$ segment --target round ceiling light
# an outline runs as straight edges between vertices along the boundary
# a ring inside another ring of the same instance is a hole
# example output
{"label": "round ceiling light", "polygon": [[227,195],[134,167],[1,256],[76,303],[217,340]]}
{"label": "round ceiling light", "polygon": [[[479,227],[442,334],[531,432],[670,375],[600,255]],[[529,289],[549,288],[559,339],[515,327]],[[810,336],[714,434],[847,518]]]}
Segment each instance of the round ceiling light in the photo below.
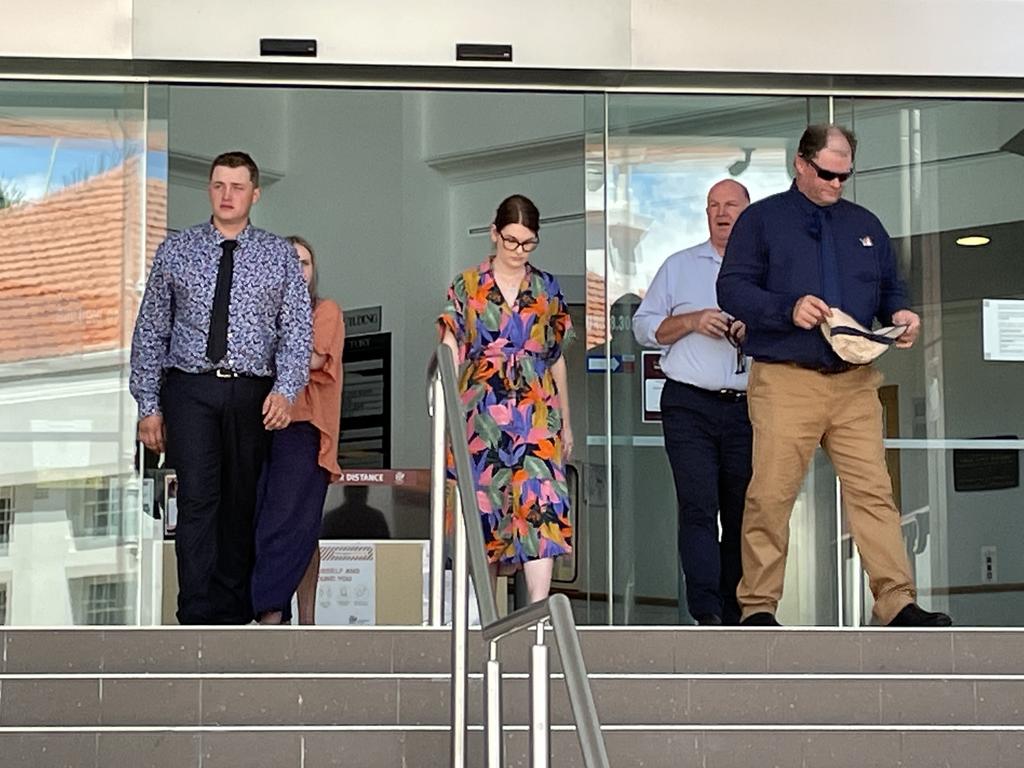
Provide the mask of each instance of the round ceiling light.
{"label": "round ceiling light", "polygon": [[982,235],[972,235],[958,238],[955,243],[960,246],[969,247],[983,246],[990,243],[990,238]]}

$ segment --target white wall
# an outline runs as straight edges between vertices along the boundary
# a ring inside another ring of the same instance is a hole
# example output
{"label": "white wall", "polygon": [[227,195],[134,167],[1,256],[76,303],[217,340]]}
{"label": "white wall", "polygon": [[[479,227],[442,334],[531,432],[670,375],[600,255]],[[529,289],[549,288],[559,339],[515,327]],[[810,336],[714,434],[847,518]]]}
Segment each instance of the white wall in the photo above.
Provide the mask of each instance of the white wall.
{"label": "white wall", "polygon": [[36,0],[32,2],[4,2],[2,10],[2,22],[0,26],[0,50],[6,56],[131,59],[132,55],[132,0],[90,0],[86,9],[77,0]]}
{"label": "white wall", "polygon": [[253,0],[211,3],[200,0],[93,0],[84,14],[80,3],[63,0],[31,2],[8,2],[0,32],[0,49],[7,56],[259,61],[259,37],[311,37],[319,40],[319,61],[333,63],[454,65],[455,42],[510,43],[515,48],[512,67],[801,73],[1009,76],[1024,76],[1024,60],[1019,55],[1019,30],[1024,27],[1024,4],[1002,0],[869,0],[857,4],[795,0],[784,4],[739,0],[724,8],[690,0],[520,0],[513,6],[493,0],[451,0],[442,6],[399,0],[380,0],[370,3],[311,0],[286,8],[274,0]]}
{"label": "white wall", "polygon": [[1024,4],[1002,0],[864,0],[860,2],[793,0],[783,3],[737,0],[725,7],[691,0],[631,0],[631,67],[637,69],[700,71],[857,74],[1016,76],[1024,75],[1024,61],[1019,54],[1019,32],[1024,26]]}
{"label": "white wall", "polygon": [[514,6],[490,0],[448,0],[443,4],[422,4],[401,0],[376,0],[372,3],[330,0],[309,0],[286,8],[270,0],[210,3],[203,0],[179,0],[173,4],[160,0],[134,0],[134,51],[138,58],[249,61],[259,60],[260,37],[317,38],[319,46],[318,61],[336,63],[454,65],[456,42],[512,44],[515,66],[625,68],[629,63],[629,4],[623,0],[561,0],[555,4],[544,0],[518,0]]}

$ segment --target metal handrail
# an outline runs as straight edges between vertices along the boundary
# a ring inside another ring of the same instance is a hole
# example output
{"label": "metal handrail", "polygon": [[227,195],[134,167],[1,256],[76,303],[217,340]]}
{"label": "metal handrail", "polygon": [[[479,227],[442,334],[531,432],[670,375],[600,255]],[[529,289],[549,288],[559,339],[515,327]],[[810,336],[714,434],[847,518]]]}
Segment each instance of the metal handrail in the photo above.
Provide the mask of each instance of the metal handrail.
{"label": "metal handrail", "polygon": [[[469,569],[475,587],[481,625],[485,626],[498,621],[496,602],[491,586],[482,529],[479,523],[479,511],[467,443],[465,439],[466,425],[463,406],[457,388],[457,375],[451,351],[446,345],[440,344],[436,353],[444,395],[447,425],[451,448],[454,457],[458,491],[461,501],[466,534]],[[471,519],[475,524],[468,524]]]}
{"label": "metal handrail", "polygon": [[[438,430],[435,422],[446,421],[458,479],[452,568],[453,574],[452,639],[452,768],[464,768],[466,756],[466,637],[468,633],[465,598],[466,564],[475,584],[483,638],[489,643],[488,659],[485,663],[485,739],[488,767],[500,768],[502,761],[501,675],[496,641],[512,633],[535,625],[538,639],[531,653],[531,764],[537,768],[548,766],[550,731],[548,704],[549,677],[543,623],[550,619],[560,656],[585,768],[608,768],[608,758],[568,597],[560,593],[499,619],[486,556],[463,419],[463,407],[458,393],[456,371],[451,350],[441,343],[430,360],[431,402],[435,439],[432,484],[445,480],[436,459],[444,450],[444,430]],[[432,507],[432,550],[441,543],[433,540],[438,516],[444,518],[443,493],[440,504]],[[439,581],[433,572],[436,562],[442,562],[431,554],[431,590]],[[437,381],[444,397],[438,398]],[[431,594],[432,621],[435,601]],[[439,498],[432,487],[432,500]]]}

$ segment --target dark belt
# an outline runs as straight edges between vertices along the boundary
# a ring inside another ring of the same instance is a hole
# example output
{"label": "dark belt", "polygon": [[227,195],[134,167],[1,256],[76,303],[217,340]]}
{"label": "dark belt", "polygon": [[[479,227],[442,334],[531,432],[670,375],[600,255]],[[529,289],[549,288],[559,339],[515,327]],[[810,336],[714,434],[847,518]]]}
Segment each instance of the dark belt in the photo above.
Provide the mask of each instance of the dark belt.
{"label": "dark belt", "polygon": [[244,372],[235,371],[224,368],[216,368],[211,370],[192,373],[178,369],[172,369],[172,372],[183,373],[190,375],[211,376],[222,379],[233,379],[237,378],[256,379],[270,379],[271,377]]}
{"label": "dark belt", "polygon": [[675,381],[675,383],[690,390],[728,402],[739,402],[746,399],[747,394],[745,391],[725,388],[715,390],[707,389],[683,382]]}
{"label": "dark belt", "polygon": [[835,365],[829,366],[822,366],[795,362],[794,365],[802,369],[814,371],[826,375],[831,375],[843,373],[862,367],[862,365],[845,362],[841,362]]}

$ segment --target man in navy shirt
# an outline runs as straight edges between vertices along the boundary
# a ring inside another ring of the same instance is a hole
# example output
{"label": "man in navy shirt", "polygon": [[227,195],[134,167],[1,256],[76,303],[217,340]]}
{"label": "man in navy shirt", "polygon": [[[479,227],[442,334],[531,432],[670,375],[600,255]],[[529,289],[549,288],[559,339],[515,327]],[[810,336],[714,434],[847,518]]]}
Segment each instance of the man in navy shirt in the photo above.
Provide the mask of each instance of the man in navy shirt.
{"label": "man in navy shirt", "polygon": [[857,140],[850,130],[834,125],[813,125],[802,134],[794,164],[796,179],[791,189],[749,206],[734,225],[717,283],[719,306],[747,325],[746,351],[754,358],[748,384],[748,406],[754,434],[753,471],[744,513],[742,554],[743,574],[738,592],[743,624],[777,626],[775,614],[782,593],[791,511],[816,446],[821,443],[839,475],[850,526],[870,580],[875,614],[881,623],[894,626],[950,626],[948,615],[925,611],[918,606],[884,457],[881,406],[877,393],[884,376],[871,365],[851,365],[836,355],[819,328],[836,306],[870,329],[874,320],[907,327],[895,346],[908,349],[918,337],[921,319],[911,310],[886,231],[877,218],[863,207],[842,199],[843,184],[852,175]]}
{"label": "man in navy shirt", "polygon": [[290,421],[290,404],[308,380],[312,327],[309,295],[294,247],[287,240],[252,226],[248,216],[259,197],[259,170],[250,156],[241,152],[227,152],[214,159],[210,170],[209,193],[212,215],[209,221],[169,236],[157,250],[137,319],[132,344],[130,389],[139,406],[139,438],[151,451],[164,452],[178,477],[176,547],[179,588],[177,618],[181,624],[246,624],[253,619],[250,585],[254,549],[253,524],[258,482],[270,430],[284,429]]}
{"label": "man in navy shirt", "polygon": [[749,193],[743,185],[729,178],[710,187],[706,209],[710,240],[669,256],[658,271],[633,319],[633,332],[639,344],[663,349],[660,364],[667,378],[660,402],[665,443],[675,483],[678,507],[678,550],[685,581],[687,609],[699,625],[738,624],[740,616],[735,592],[741,575],[740,542],[744,498],[751,471],[751,426],[747,415],[745,359],[726,337],[743,333],[742,324],[726,315],[716,306],[715,285],[731,230],[738,216],[749,205]]}

